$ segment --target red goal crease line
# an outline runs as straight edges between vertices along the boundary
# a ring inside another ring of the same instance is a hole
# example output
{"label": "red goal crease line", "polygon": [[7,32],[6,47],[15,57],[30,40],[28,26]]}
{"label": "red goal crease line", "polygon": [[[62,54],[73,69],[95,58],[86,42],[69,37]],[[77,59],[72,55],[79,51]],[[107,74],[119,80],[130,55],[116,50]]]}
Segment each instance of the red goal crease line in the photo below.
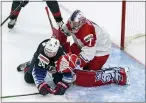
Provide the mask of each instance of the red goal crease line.
{"label": "red goal crease line", "polygon": [[[124,52],[131,58],[137,62],[142,65],[146,68],[145,64],[141,62],[134,57],[130,54],[124,50],[121,50]],[[65,10],[63,11],[65,11],[69,14],[73,13],[68,9],[62,5],[58,5],[63,9]],[[116,46],[116,47],[120,49],[120,47],[116,44],[113,42],[111,43]],[[55,31],[57,31],[56,29]],[[55,29],[55,28],[54,27],[54,29]]]}

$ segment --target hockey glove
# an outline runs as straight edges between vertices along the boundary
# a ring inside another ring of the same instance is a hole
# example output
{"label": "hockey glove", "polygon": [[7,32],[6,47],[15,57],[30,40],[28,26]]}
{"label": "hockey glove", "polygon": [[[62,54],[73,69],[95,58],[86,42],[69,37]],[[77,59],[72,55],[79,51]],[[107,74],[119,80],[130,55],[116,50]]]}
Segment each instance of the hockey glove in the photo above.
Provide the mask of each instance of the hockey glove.
{"label": "hockey glove", "polygon": [[28,3],[30,1],[26,1],[22,0],[21,2],[20,0],[21,7],[25,7]]}
{"label": "hockey glove", "polygon": [[59,27],[61,32],[63,32],[66,36],[70,36],[70,33],[67,27],[62,20],[61,22],[57,22],[57,23]]}
{"label": "hockey glove", "polygon": [[53,92],[52,88],[47,84],[47,83],[43,82],[38,86],[39,93],[42,95],[47,95],[48,93],[52,94]]}
{"label": "hockey glove", "polygon": [[62,82],[58,82],[56,87],[53,92],[54,95],[64,95],[65,91],[69,88],[69,84]]}

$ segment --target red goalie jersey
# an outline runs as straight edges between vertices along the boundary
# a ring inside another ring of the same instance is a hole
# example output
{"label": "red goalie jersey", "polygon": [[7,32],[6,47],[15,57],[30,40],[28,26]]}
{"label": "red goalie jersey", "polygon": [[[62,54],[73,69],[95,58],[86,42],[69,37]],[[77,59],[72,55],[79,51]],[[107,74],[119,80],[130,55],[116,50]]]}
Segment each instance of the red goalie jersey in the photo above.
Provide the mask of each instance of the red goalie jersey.
{"label": "red goalie jersey", "polygon": [[[109,55],[109,53],[111,46],[111,41],[107,32],[100,27],[96,24],[91,21],[90,21],[81,15],[80,12],[76,11],[71,16],[66,25],[67,29],[66,31],[69,31],[69,33],[73,38],[74,42],[71,46],[71,52],[77,55],[81,58],[82,64],[81,62],[81,67],[84,67],[84,69],[95,70],[101,69],[102,65],[103,66],[107,59]],[[59,34],[62,36],[61,41],[64,45],[64,42],[66,42],[66,37],[63,32],[59,32],[61,33],[63,34]]]}

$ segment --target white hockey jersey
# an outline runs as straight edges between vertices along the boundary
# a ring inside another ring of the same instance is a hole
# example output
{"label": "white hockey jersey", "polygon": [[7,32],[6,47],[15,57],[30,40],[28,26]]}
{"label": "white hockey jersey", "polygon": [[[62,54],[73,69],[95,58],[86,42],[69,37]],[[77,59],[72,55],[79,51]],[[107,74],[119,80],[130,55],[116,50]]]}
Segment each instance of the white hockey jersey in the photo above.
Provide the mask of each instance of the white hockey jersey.
{"label": "white hockey jersey", "polygon": [[88,62],[94,58],[96,56],[104,56],[109,54],[111,46],[111,41],[108,33],[96,24],[88,20],[87,21],[82,27],[81,26],[78,30],[74,30],[70,28],[70,25],[68,21],[67,26],[70,31],[71,31],[72,35],[73,38],[75,43],[77,43],[77,44],[81,49],[81,51],[80,56],[87,62]]}

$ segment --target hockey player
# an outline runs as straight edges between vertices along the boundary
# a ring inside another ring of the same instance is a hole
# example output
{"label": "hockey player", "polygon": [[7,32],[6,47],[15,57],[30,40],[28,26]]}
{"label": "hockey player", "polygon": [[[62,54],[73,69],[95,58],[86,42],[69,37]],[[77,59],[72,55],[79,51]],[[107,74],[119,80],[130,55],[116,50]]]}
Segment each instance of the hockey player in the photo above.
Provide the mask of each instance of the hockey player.
{"label": "hockey player", "polygon": [[[10,18],[10,22],[8,24],[8,28],[11,29],[15,26],[17,19],[22,7],[24,7],[30,2],[27,0],[26,1],[22,0],[18,1],[14,0],[12,4],[11,10],[11,14],[21,3],[21,7],[16,11],[14,13]],[[61,27],[63,23],[63,21],[60,10],[58,3],[56,0],[52,0],[54,1],[46,1],[47,5],[50,9],[50,11],[51,11],[53,15],[55,20],[60,28],[61,28]]]}
{"label": "hockey player", "polygon": [[[124,84],[128,83],[128,79],[127,68],[120,68],[122,67],[116,68],[111,68],[99,70],[95,72],[96,71],[88,71],[78,70],[80,69],[81,59],[77,55],[69,53],[64,53],[64,50],[60,45],[58,40],[54,38],[52,38],[50,39],[44,40],[44,41],[40,43],[36,52],[35,53],[33,58],[31,62],[23,63],[25,64],[20,64],[17,69],[19,71],[25,70],[24,71],[25,73],[24,78],[27,83],[35,83],[37,88],[38,88],[40,94],[45,95],[49,93],[51,94],[58,95],[63,95],[65,92],[71,85],[74,81],[77,85],[86,86],[97,86],[107,84],[116,83],[122,85],[126,85]],[[46,83],[45,79],[47,75],[47,71],[48,72],[52,73],[53,80],[56,85],[55,89],[51,88],[47,82]],[[76,74],[77,72],[77,78],[76,76],[75,72]]]}
{"label": "hockey player", "polygon": [[67,24],[63,26],[65,31],[60,30],[60,34],[61,34],[59,39],[61,43],[62,44],[66,43],[67,36],[69,36],[71,35],[74,40],[74,42],[71,46],[71,51],[73,54],[77,54],[81,61],[80,67],[84,69],[82,70],[76,70],[77,80],[76,79],[76,84],[82,86],[97,86],[112,83],[116,82],[117,83],[121,85],[125,85],[125,84],[129,83],[129,81],[127,77],[128,73],[128,68],[114,68],[102,69],[103,66],[106,62],[110,54],[111,42],[110,38],[107,32],[93,22],[87,19],[80,10],[77,10],[73,12],[68,21]]}
{"label": "hockey player", "polygon": [[[23,69],[25,74],[24,77],[25,81],[28,83],[35,83],[38,90],[40,94],[45,95],[49,93],[51,94],[58,95],[63,95],[65,92],[70,86],[75,79],[75,75],[74,74],[70,68],[65,68],[63,67],[68,67],[73,64],[71,63],[66,62],[68,61],[63,61],[62,58],[67,58],[68,54],[67,55],[62,57],[63,54],[64,56],[64,51],[62,47],[60,47],[60,43],[59,40],[56,39],[52,37],[52,38],[44,40],[44,41],[40,43],[38,47],[36,52],[35,53],[31,62],[23,63],[25,64],[20,64],[17,68],[18,71],[23,71]],[[53,90],[45,80],[46,76],[48,75],[47,73],[48,71],[51,72],[54,79],[53,80],[56,85],[56,88],[54,89]],[[64,66],[64,63],[62,67],[59,67],[62,65],[59,65],[55,66],[55,62],[57,64],[61,62],[57,62],[57,60],[62,61],[66,64]],[[73,66],[72,66],[73,68],[75,67]]]}

